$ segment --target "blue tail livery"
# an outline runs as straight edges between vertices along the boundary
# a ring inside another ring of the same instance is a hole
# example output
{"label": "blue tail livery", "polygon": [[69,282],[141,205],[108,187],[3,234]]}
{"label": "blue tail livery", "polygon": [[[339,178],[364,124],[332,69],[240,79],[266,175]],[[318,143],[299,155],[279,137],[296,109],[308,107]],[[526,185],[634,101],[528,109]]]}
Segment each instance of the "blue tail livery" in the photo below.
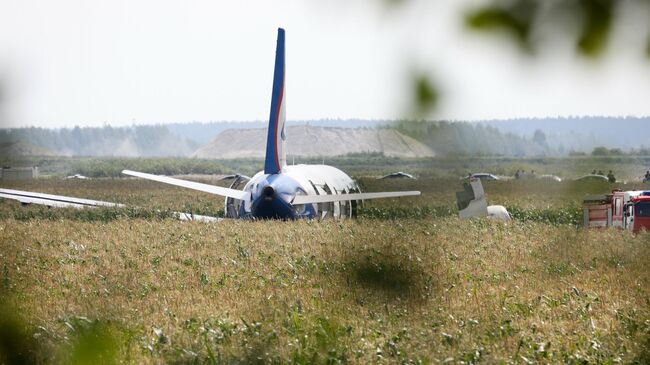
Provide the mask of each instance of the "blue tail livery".
{"label": "blue tail livery", "polygon": [[285,96],[285,29],[279,28],[278,33],[275,62],[271,105],[267,135],[267,141],[264,170],[266,174],[279,174],[286,165],[285,136]]}

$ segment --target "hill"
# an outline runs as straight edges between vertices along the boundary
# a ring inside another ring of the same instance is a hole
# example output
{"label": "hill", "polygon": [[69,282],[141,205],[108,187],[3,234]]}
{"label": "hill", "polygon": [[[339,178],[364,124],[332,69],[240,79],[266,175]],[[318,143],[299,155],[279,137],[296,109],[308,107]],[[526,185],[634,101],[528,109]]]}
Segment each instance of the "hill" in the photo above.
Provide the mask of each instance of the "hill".
{"label": "hill", "polygon": [[[268,125],[268,121],[246,121],[242,122],[224,121],[213,121],[209,122],[201,122],[179,123],[165,124],[171,133],[183,138],[194,141],[200,145],[207,144],[223,131],[231,129],[245,129],[266,128]],[[352,128],[372,128],[391,124],[393,123],[389,121],[350,119],[321,119],[317,120],[291,120],[286,122],[286,127],[307,125],[325,127]]]}
{"label": "hill", "polygon": [[[339,156],[357,153],[377,153],[393,157],[432,157],[436,155],[432,149],[424,144],[393,129],[347,128],[321,127],[303,125],[286,127],[287,141],[287,156],[296,156],[312,157],[323,156]],[[210,143],[198,149],[192,156],[202,158],[233,158],[252,157],[259,158],[264,157],[266,141],[266,128],[257,129],[234,129],[223,131]]]}

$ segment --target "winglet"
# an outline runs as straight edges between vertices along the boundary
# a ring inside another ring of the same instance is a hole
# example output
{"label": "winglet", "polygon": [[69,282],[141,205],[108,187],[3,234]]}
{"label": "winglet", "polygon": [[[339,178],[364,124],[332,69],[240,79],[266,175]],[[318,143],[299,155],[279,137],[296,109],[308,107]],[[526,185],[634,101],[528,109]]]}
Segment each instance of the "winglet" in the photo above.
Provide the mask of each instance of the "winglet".
{"label": "winglet", "polygon": [[272,94],[271,106],[267,136],[267,142],[264,171],[265,174],[276,174],[281,172],[286,163],[285,138],[285,96],[285,30],[279,27],[278,34],[275,63]]}

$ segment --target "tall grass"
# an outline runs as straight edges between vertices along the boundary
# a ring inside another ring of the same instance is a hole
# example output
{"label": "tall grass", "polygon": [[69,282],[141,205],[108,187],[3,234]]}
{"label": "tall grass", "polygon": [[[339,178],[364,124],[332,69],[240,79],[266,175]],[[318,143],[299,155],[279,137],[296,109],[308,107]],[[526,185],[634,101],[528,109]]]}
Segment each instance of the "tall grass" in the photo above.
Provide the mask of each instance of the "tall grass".
{"label": "tall grass", "polygon": [[48,353],[39,362],[70,362],[79,347],[103,333],[110,334],[98,340],[114,362],[139,363],[369,363],[431,363],[436,362],[503,363],[643,363],[648,360],[647,340],[650,333],[649,272],[650,243],[646,234],[635,235],[622,231],[588,231],[534,222],[499,223],[485,220],[463,221],[453,217],[443,218],[350,221],[346,222],[227,222],[215,225],[144,219],[119,219],[103,223],[62,220],[0,220],[0,282],[10,305],[24,318],[24,330],[37,352]]}

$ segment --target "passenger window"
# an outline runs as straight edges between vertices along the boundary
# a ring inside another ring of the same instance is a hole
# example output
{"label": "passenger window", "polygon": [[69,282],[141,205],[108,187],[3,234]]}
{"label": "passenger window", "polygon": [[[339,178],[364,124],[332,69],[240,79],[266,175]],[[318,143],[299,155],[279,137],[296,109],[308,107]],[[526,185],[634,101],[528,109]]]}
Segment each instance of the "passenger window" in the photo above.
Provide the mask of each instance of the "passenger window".
{"label": "passenger window", "polygon": [[619,198],[615,199],[615,215],[620,216],[622,214],[621,207],[621,200],[622,199]]}

